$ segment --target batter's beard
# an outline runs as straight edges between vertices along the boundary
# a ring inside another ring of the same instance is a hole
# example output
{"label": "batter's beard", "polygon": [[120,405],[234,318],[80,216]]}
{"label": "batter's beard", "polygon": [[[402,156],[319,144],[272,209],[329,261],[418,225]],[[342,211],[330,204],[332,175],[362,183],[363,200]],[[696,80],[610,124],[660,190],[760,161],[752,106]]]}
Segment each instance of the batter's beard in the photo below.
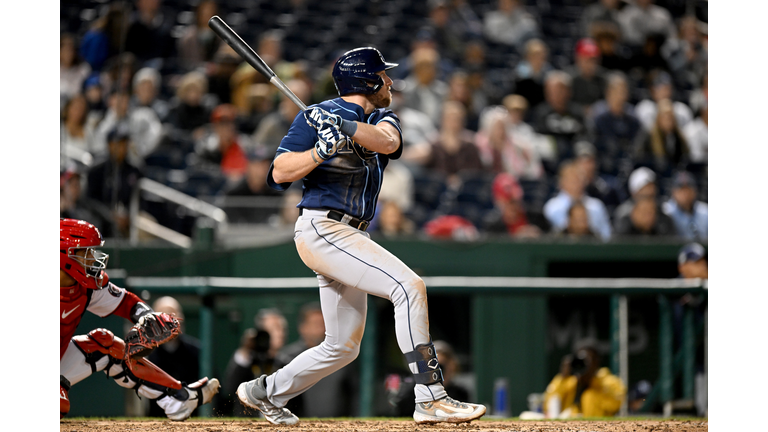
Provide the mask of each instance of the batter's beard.
{"label": "batter's beard", "polygon": [[387,88],[383,88],[378,92],[372,95],[366,95],[368,100],[376,109],[388,107],[392,102],[392,98],[391,91]]}

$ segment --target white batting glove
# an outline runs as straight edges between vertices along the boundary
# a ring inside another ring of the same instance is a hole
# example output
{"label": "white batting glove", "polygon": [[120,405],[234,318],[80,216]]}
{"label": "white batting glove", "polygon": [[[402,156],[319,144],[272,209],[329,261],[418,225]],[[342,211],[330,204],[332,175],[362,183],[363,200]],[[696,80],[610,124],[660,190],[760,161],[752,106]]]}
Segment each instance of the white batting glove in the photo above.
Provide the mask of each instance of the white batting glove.
{"label": "white batting glove", "polygon": [[309,125],[319,131],[324,124],[336,125],[336,126],[340,127],[344,120],[338,115],[330,113],[318,107],[314,107],[305,111],[304,116]]}
{"label": "white batting glove", "polygon": [[329,123],[322,124],[318,132],[319,140],[315,143],[315,148],[318,155],[321,159],[326,160],[330,159],[336,152],[339,146],[343,144],[347,139],[342,135],[337,126]]}

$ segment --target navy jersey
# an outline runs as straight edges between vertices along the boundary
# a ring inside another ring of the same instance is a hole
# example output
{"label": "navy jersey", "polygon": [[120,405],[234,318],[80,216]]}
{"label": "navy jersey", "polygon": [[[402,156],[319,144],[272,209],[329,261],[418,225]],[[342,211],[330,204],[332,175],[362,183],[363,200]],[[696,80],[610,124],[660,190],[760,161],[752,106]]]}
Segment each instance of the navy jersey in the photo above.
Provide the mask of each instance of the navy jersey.
{"label": "navy jersey", "polygon": [[[344,119],[363,122],[375,125],[385,120],[394,125],[400,134],[401,145],[393,154],[386,155],[368,150],[349,139],[346,144],[338,148],[335,155],[312,170],[303,180],[303,197],[297,207],[316,209],[333,209],[361,219],[370,221],[374,215],[384,171],[390,159],[398,159],[402,152],[402,134],[398,117],[389,109],[377,109],[367,116],[361,106],[337,98],[315,105],[329,112],[339,115]],[[318,140],[318,132],[305,121],[304,112],[299,112],[277,150],[276,157],[285,152],[302,152],[312,149]],[[268,183],[273,189],[286,190],[291,183],[276,184],[272,177],[273,163],[267,176]]]}

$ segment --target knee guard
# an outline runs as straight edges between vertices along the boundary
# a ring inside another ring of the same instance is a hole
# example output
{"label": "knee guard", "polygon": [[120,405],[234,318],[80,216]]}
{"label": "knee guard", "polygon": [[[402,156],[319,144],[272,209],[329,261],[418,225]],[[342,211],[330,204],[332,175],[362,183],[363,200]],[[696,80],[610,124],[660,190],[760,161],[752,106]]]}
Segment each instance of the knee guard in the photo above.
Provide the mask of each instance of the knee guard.
{"label": "knee guard", "polygon": [[413,351],[405,354],[406,359],[408,363],[416,363],[418,369],[418,373],[414,373],[414,380],[416,384],[421,384],[428,385],[440,383],[443,381],[442,371],[439,365],[435,348],[431,341],[427,344],[423,344],[417,345]]}
{"label": "knee guard", "polygon": [[68,393],[71,387],[70,382],[62,375],[60,375],[60,419],[64,417],[68,413],[70,409],[70,402],[68,398]]}
{"label": "knee guard", "polygon": [[104,329],[96,329],[83,336],[76,336],[72,339],[85,356],[85,360],[91,367],[93,372],[100,370],[97,366],[97,362],[108,356],[108,362],[103,369],[108,377],[112,377],[121,386],[134,389],[139,393],[139,387],[143,385],[164,394],[175,395],[182,387],[182,383],[172,377],[145,358],[124,360],[125,352],[125,344],[123,340],[115,336],[111,331]]}

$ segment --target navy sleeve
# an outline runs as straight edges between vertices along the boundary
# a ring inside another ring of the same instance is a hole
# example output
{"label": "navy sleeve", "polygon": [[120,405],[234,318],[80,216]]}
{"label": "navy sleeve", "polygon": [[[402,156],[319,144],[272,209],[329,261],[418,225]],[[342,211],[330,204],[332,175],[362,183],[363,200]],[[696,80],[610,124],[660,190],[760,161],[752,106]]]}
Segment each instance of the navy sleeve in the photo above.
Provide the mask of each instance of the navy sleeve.
{"label": "navy sleeve", "polygon": [[[304,111],[300,111],[295,118],[290,127],[288,132],[281,142],[276,152],[275,159],[283,153],[292,152],[303,152],[313,148],[317,138],[317,131],[308,124],[304,117]],[[274,167],[274,158],[267,175],[267,182],[270,187],[279,191],[285,191],[292,183],[288,182],[279,184],[274,181],[272,174]]]}

